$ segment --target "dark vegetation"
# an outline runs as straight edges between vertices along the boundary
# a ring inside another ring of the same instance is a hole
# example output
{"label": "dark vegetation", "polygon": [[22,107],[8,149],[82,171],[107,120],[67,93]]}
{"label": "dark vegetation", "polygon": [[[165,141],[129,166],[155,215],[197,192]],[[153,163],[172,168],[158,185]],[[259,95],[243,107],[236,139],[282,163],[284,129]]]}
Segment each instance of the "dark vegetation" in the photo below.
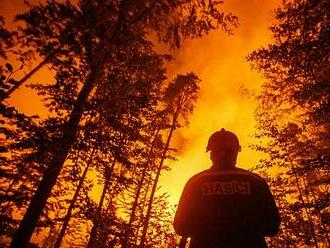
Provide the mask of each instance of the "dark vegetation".
{"label": "dark vegetation", "polygon": [[[172,60],[171,52],[179,48],[183,40],[198,38],[219,27],[229,35],[237,24],[237,18],[231,14],[224,14],[220,9],[221,3],[214,1],[182,1],[83,0],[74,2],[48,1],[43,4],[30,5],[28,12],[17,14],[16,19],[21,24],[16,31],[7,31],[1,18],[0,55],[4,62],[1,67],[1,134],[0,161],[1,167],[0,190],[1,246],[20,247],[59,247],[64,243],[68,246],[107,247],[175,247],[177,240],[172,229],[173,208],[168,203],[168,194],[157,193],[159,177],[162,171],[171,169],[164,164],[165,159],[174,159],[175,149],[170,146],[173,133],[179,128],[187,124],[198,95],[200,79],[191,72],[167,80],[165,63]],[[36,116],[27,116],[8,104],[6,100],[17,88],[26,83],[38,92],[49,112],[49,118],[41,119]],[[21,79],[15,79],[15,70],[9,62],[9,56],[17,58],[23,64],[37,60],[41,62]],[[30,77],[45,65],[55,74],[55,81],[31,82]],[[89,193],[98,185],[102,185],[100,195],[97,200]],[[31,243],[32,234],[38,234],[35,244]],[[166,47],[161,54],[157,49],[159,46]]]}
{"label": "dark vegetation", "polygon": [[[6,30],[4,19],[0,18],[0,54],[1,60],[0,103],[0,247],[59,247],[64,244],[69,247],[173,247],[179,242],[172,229],[173,208],[168,201],[168,195],[157,190],[161,171],[170,169],[163,161],[175,159],[175,149],[170,145],[173,132],[187,124],[197,98],[200,80],[192,71],[167,80],[165,63],[170,63],[172,50],[179,49],[184,40],[198,38],[219,27],[229,35],[237,24],[237,17],[221,12],[221,4],[215,1],[183,0],[146,1],[134,0],[82,0],[74,2],[48,1],[44,4],[30,5],[29,10],[16,16],[21,26],[15,30]],[[265,77],[265,83],[257,96],[258,106],[256,113],[258,125],[257,137],[261,142],[253,148],[268,154],[255,169],[269,180],[281,212],[283,221],[279,235],[269,240],[270,247],[329,247],[329,209],[330,100],[330,44],[330,4],[328,0],[294,0],[283,4],[275,13],[275,20],[272,29],[274,40],[268,47],[252,52],[248,57],[253,67]],[[49,112],[49,117],[28,116],[9,105],[7,98],[23,84],[28,85],[38,92]],[[45,82],[31,82],[30,77],[45,65],[56,77]],[[15,72],[21,68],[14,68],[10,62],[14,57],[23,65],[39,61],[23,78],[16,78]],[[98,188],[99,197],[90,195]],[[159,52],[160,45],[167,48]],[[30,240],[33,233],[34,237],[35,244]]]}
{"label": "dark vegetation", "polygon": [[275,42],[265,48],[252,52],[248,57],[254,68],[261,72],[266,80],[257,98],[259,106],[256,111],[256,116],[258,123],[258,130],[257,137],[263,142],[253,148],[268,154],[268,158],[263,160],[256,169],[262,172],[268,178],[282,215],[283,221],[279,235],[270,240],[270,247],[329,247],[330,201],[329,175],[330,155],[330,39],[330,2],[326,0],[296,0],[285,3],[275,13],[275,23],[271,28]]}

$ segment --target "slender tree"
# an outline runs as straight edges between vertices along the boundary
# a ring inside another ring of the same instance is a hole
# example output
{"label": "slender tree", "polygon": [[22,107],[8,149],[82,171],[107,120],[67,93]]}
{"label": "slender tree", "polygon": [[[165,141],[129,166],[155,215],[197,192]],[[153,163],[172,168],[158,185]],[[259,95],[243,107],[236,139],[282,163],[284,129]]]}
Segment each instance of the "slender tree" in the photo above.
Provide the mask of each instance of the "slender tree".
{"label": "slender tree", "polygon": [[74,208],[78,198],[79,194],[81,191],[89,169],[92,162],[93,157],[94,159],[95,148],[92,148],[92,153],[91,151],[90,157],[84,170],[79,181],[79,183],[76,189],[69,206],[67,210],[67,212],[64,218],[63,223],[58,236],[55,243],[54,247],[59,248],[63,239],[70,220],[72,215],[72,212]]}
{"label": "slender tree", "polygon": [[[149,188],[149,184],[145,182],[148,178],[148,172],[152,169],[154,157],[156,146],[157,139],[159,139],[160,131],[165,128],[164,122],[166,119],[166,112],[161,111],[160,116],[156,111],[155,123],[152,122],[157,129],[152,129],[152,137],[148,138],[152,141],[147,147],[147,153],[145,154],[146,160],[138,180],[136,187],[134,191],[134,198],[129,216],[128,226],[122,243],[123,248],[129,246],[129,240],[132,233],[132,225],[135,220],[136,216],[136,212],[144,185],[147,184]],[[148,190],[147,188],[145,195],[147,194]],[[139,159],[143,160],[143,156]]]}
{"label": "slender tree", "polygon": [[151,194],[149,199],[148,204],[145,220],[144,222],[142,235],[140,243],[140,247],[144,247],[146,240],[148,225],[151,213],[152,206],[159,179],[170,143],[174,131],[178,126],[179,115],[183,116],[183,119],[186,120],[189,113],[191,113],[194,107],[194,104],[197,98],[199,88],[198,84],[199,80],[197,76],[192,73],[185,75],[179,75],[168,87],[165,94],[165,98],[169,103],[169,108],[174,110],[172,120],[172,122],[160,160],[159,164],[157,168],[155,177],[152,188]]}

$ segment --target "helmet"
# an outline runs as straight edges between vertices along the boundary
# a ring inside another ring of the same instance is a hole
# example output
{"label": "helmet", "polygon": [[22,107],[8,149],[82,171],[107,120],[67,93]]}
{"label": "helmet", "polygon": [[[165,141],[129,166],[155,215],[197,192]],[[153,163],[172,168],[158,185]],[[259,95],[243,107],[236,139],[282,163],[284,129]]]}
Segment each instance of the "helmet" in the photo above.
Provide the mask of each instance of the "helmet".
{"label": "helmet", "polygon": [[221,150],[236,150],[240,151],[241,149],[238,138],[235,134],[222,128],[221,131],[218,131],[214,133],[210,136],[206,150],[206,151],[210,151],[210,150],[214,151]]}

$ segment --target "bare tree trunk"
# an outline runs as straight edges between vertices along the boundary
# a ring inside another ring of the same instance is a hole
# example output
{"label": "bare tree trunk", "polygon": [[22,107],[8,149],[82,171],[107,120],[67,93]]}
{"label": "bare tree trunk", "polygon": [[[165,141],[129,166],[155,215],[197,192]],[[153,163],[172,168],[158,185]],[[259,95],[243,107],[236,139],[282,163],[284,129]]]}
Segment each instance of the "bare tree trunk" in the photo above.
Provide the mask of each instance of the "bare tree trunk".
{"label": "bare tree trunk", "polygon": [[96,78],[96,74],[92,72],[89,76],[80,92],[76,101],[72,112],[63,132],[62,138],[55,143],[54,148],[54,155],[42,179],[39,184],[37,189],[23,218],[18,229],[13,237],[10,248],[27,247],[28,244],[38,220],[45,206],[52,189],[56,182],[70,149],[76,138],[79,123],[83,114],[85,104],[89,95],[93,88]]}
{"label": "bare tree trunk", "polygon": [[306,203],[304,199],[304,195],[300,185],[299,178],[297,174],[297,169],[295,165],[293,163],[291,159],[289,159],[289,161],[293,169],[293,171],[295,179],[296,186],[303,205],[308,221],[308,223],[310,228],[311,236],[312,234],[314,244],[316,248],[318,248],[318,242],[316,236],[313,222],[311,218],[310,212],[306,205]]}
{"label": "bare tree trunk", "polygon": [[79,181],[79,183],[77,187],[73,197],[68,208],[67,213],[65,217],[63,222],[62,227],[55,243],[54,248],[59,248],[64,237],[69,222],[72,215],[72,211],[75,206],[78,196],[82,187],[88,171],[92,160],[96,149],[94,147],[93,150],[88,161],[84,171]]}
{"label": "bare tree trunk", "polygon": [[135,239],[134,244],[135,246],[133,247],[137,247],[137,245],[139,240],[138,239],[140,229],[140,226],[144,225],[143,224],[144,218],[143,216],[144,210],[147,205],[147,199],[149,191],[150,185],[151,187],[151,182],[147,184],[147,189],[146,187],[145,193],[143,197],[143,204],[141,210],[141,215],[139,219],[139,220],[135,233]]}
{"label": "bare tree trunk", "polygon": [[182,100],[178,101],[178,105],[173,117],[173,119],[170,131],[161,158],[156,175],[149,200],[146,217],[144,223],[142,235],[141,240],[139,247],[143,248],[146,240],[146,236],[149,222],[151,213],[152,205],[157,186],[163,165],[163,164],[165,160],[167,151],[169,147],[170,141],[172,137],[173,131],[174,131],[177,120],[180,113],[181,108],[183,101]]}
{"label": "bare tree trunk", "polygon": [[138,183],[132,208],[128,225],[128,229],[125,234],[124,240],[122,244],[122,248],[126,248],[128,247],[128,243],[131,233],[131,232],[130,228],[135,219],[136,212],[136,208],[137,208],[140,195],[141,191],[147,172],[149,163],[151,162],[152,156],[152,152],[154,148],[155,144],[156,141],[160,131],[162,129],[162,125],[165,118],[165,115],[158,127],[153,139],[152,143],[148,152],[148,159],[147,157],[146,165],[143,170],[142,173],[141,177]]}
{"label": "bare tree trunk", "polygon": [[[113,172],[116,161],[115,159],[110,167],[106,167],[105,170],[105,183],[103,188],[101,197],[99,203],[96,216],[97,215],[101,215],[99,214],[101,213],[104,201],[107,191],[109,188],[111,180],[110,181]],[[94,220],[93,226],[91,231],[90,236],[87,247],[88,248],[94,247],[94,245],[96,238],[97,233],[99,226],[99,220]]]}
{"label": "bare tree trunk", "polygon": [[62,138],[54,145],[54,155],[35,193],[19,227],[15,234],[11,243],[10,248],[26,248],[37,224],[37,222],[45,206],[52,189],[55,184],[70,149],[75,140],[79,123],[83,114],[85,105],[87,101],[88,97],[95,85],[95,81],[97,81],[103,69],[106,57],[105,48],[112,44],[113,40],[120,31],[121,22],[124,20],[124,11],[125,1],[120,1],[119,13],[115,28],[104,35],[105,37],[95,51],[94,61],[91,62],[91,72],[88,77],[78,96],[66,126],[63,131]]}

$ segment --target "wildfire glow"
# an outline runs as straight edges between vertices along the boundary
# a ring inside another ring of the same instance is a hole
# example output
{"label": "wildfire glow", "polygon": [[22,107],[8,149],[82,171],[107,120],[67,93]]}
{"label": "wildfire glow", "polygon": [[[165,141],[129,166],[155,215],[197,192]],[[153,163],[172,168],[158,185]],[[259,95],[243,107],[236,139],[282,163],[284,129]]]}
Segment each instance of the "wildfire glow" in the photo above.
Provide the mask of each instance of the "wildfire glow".
{"label": "wildfire glow", "polygon": [[177,162],[171,162],[172,171],[164,174],[161,182],[163,191],[170,193],[172,203],[177,204],[185,183],[193,175],[202,170],[207,169],[210,165],[209,154],[205,152],[207,141],[210,135],[221,128],[227,129],[236,133],[240,140],[242,151],[239,155],[237,165],[248,169],[256,164],[261,155],[249,148],[248,144],[253,141],[251,137],[255,129],[254,113],[255,103],[240,94],[240,87],[244,86],[250,89],[258,89],[263,81],[259,73],[252,70],[244,58],[248,53],[269,43],[272,35],[268,29],[272,19],[272,11],[279,5],[279,1],[264,1],[260,0],[246,1],[225,1],[224,7],[237,15],[240,20],[240,25],[233,36],[226,36],[219,30],[202,39],[186,42],[176,56],[176,62],[169,67],[171,75],[181,72],[194,71],[202,80],[200,97],[195,110],[190,120],[190,125],[177,133],[173,143],[180,151]]}
{"label": "wildfire glow", "polygon": [[[279,0],[252,0],[248,1],[236,0],[226,0],[224,7],[238,16],[240,21],[240,25],[233,36],[227,36],[220,30],[198,40],[186,41],[180,50],[175,51],[175,61],[168,66],[169,71],[168,78],[172,78],[178,73],[195,72],[202,80],[200,97],[195,110],[190,119],[190,126],[177,131],[171,146],[177,147],[179,151],[177,162],[170,162],[173,171],[163,173],[161,180],[162,191],[168,192],[171,196],[170,200],[173,204],[177,203],[185,182],[194,174],[209,167],[209,154],[204,151],[209,135],[223,127],[236,133],[240,139],[242,150],[238,159],[238,166],[248,168],[256,164],[261,155],[249,149],[248,145],[254,132],[255,124],[253,115],[255,104],[241,95],[239,90],[242,85],[250,89],[257,89],[263,81],[257,72],[252,71],[245,58],[248,53],[270,42],[271,34],[268,29],[272,19],[271,11],[279,5]],[[34,92],[24,87],[14,93],[9,102],[27,114],[37,114],[41,116],[48,116],[46,110]],[[22,1],[1,1],[1,10],[9,23],[17,12],[23,9]],[[46,67],[32,77],[31,81],[51,81],[51,75]]]}

